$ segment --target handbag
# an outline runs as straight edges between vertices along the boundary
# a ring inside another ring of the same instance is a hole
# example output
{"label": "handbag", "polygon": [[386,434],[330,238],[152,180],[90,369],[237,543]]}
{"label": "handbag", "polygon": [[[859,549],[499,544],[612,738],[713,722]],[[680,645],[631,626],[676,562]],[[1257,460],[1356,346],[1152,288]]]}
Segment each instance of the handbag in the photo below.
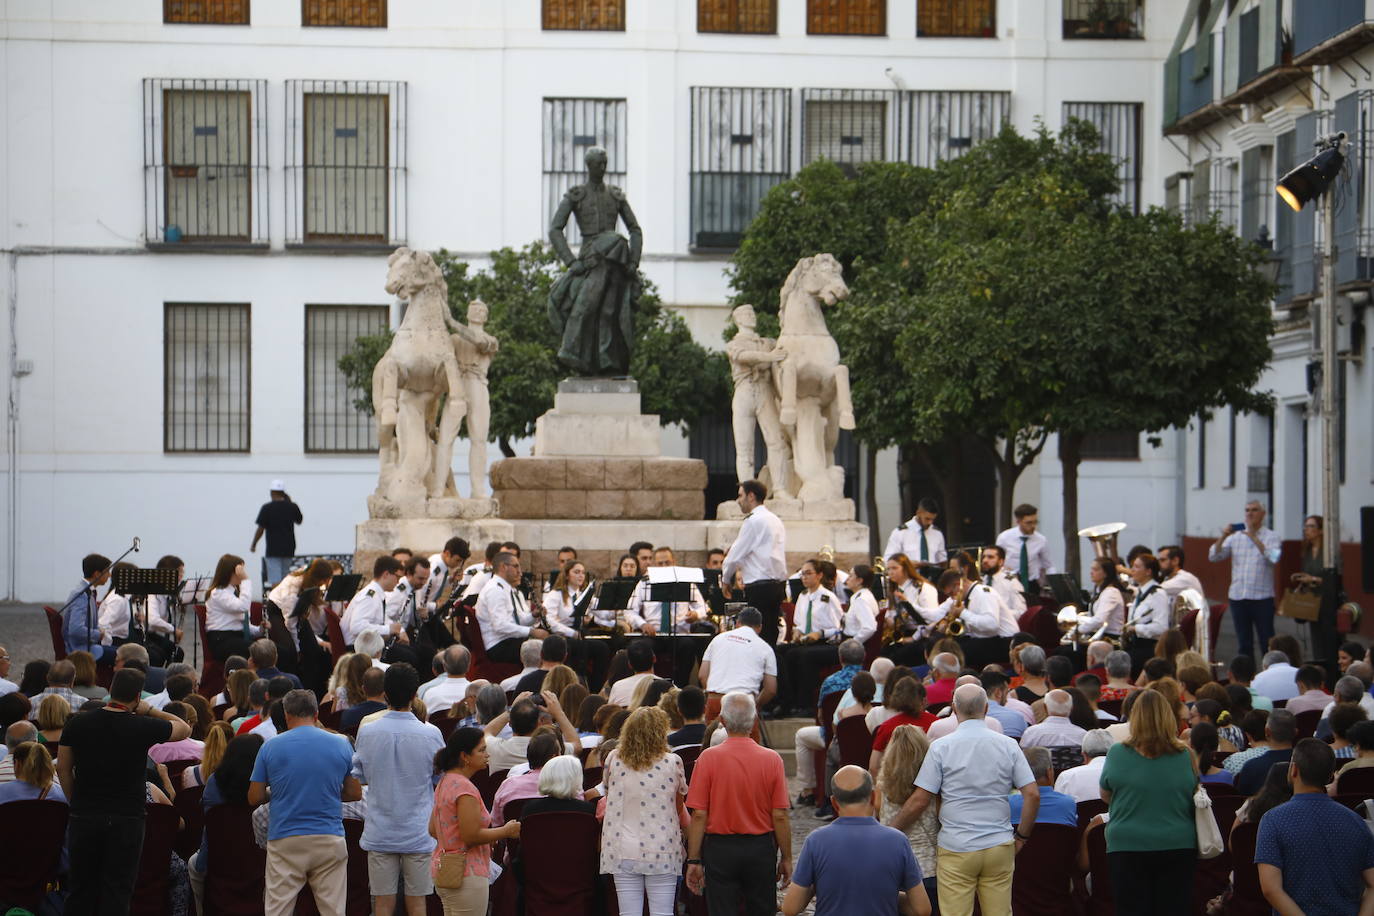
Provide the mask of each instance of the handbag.
{"label": "handbag", "polygon": [[1321,596],[1313,592],[1291,588],[1286,589],[1280,603],[1278,613],[1282,616],[1305,621],[1316,621],[1319,616],[1321,605]]}
{"label": "handbag", "polygon": [[1201,783],[1199,783],[1193,796],[1198,854],[1199,859],[1211,859],[1221,854],[1224,849],[1224,842],[1212,808],[1210,797]]}
{"label": "handbag", "polygon": [[441,854],[439,866],[434,876],[433,882],[436,887],[446,889],[460,889],[463,884],[466,865],[466,852],[445,852]]}

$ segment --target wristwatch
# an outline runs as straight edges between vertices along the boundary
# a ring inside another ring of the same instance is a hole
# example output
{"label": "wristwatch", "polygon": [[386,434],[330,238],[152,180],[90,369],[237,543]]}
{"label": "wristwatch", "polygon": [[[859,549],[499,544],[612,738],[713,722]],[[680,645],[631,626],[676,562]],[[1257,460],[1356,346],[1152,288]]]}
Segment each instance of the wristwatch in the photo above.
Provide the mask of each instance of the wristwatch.
{"label": "wristwatch", "polygon": [[689,865],[701,865],[703,860],[699,859],[687,859],[684,864]]}
{"label": "wristwatch", "polygon": [[1030,837],[1021,834],[1018,829],[1014,829],[1014,837],[1022,841],[1029,841]]}

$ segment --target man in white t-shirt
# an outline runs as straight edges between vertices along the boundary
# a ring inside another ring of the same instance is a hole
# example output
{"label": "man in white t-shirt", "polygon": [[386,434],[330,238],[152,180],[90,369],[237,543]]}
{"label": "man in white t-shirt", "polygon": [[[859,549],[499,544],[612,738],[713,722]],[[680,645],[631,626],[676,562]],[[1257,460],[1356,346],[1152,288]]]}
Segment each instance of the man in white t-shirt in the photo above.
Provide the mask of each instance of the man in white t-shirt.
{"label": "man in white t-shirt", "polygon": [[643,637],[631,638],[626,654],[628,662],[633,673],[614,682],[611,686],[608,696],[608,704],[629,708],[634,691],[642,681],[655,676],[653,671],[655,660],[653,641]]}
{"label": "man in white t-shirt", "polygon": [[1055,791],[1074,798],[1078,802],[1100,799],[1100,779],[1107,753],[1115,741],[1109,732],[1103,729],[1095,729],[1086,732],[1081,741],[1081,746],[1086,763],[1082,766],[1067,768],[1058,774],[1054,787]]}
{"label": "man in white t-shirt", "polygon": [[427,691],[424,700],[428,712],[432,717],[435,713],[450,709],[453,705],[462,703],[466,697],[469,681],[466,676],[470,666],[471,656],[469,650],[460,644],[449,647],[442,652],[446,676],[444,680],[433,686]]}
{"label": "man in white t-shirt", "polygon": [[706,718],[708,722],[718,716],[723,695],[734,690],[754,694],[757,708],[763,708],[777,691],[777,660],[773,649],[761,637],[763,619],[760,611],[751,606],[739,612],[736,628],[719,634],[712,639],[703,656],[699,671],[699,680],[708,695]]}

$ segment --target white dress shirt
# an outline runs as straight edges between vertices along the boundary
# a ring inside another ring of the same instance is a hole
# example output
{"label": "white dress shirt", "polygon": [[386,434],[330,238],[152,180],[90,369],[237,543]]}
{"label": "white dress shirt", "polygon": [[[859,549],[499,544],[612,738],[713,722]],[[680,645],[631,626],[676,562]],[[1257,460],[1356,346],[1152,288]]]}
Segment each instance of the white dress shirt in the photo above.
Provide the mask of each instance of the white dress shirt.
{"label": "white dress shirt", "polygon": [[1020,743],[1023,748],[1036,746],[1049,747],[1081,747],[1083,737],[1086,735],[1086,730],[1074,724],[1066,716],[1047,716],[1043,721],[1027,728],[1020,739]]}
{"label": "white dress shirt", "polygon": [[376,632],[384,638],[391,636],[390,625],[385,613],[386,592],[375,579],[350,601],[341,619],[341,627],[344,640],[347,645],[354,645],[357,636],[366,631]]}
{"label": "white dress shirt", "polygon": [[[435,605],[431,603],[420,603],[417,592],[407,577],[402,577],[395,588],[386,596],[385,611],[388,622],[399,622],[404,627],[408,627],[413,623],[417,624],[435,610]],[[422,586],[420,591],[424,591],[426,587]]]}
{"label": "white dress shirt", "polygon": [[868,588],[862,588],[851,596],[848,609],[844,613],[842,619],[842,634],[844,638],[853,638],[862,643],[866,641],[876,633],[878,608],[877,602]]}
{"label": "white dress shirt", "polygon": [[1295,698],[1299,695],[1295,680],[1298,669],[1289,663],[1278,663],[1271,665],[1256,675],[1251,683],[1251,688],[1262,695],[1274,701],[1282,700],[1286,702]]}
{"label": "white dress shirt", "polygon": [[[1004,627],[1001,603],[990,589],[978,583],[972,583],[965,596],[964,608],[960,618],[966,626],[966,635],[973,637],[992,637],[1000,635]],[[954,599],[950,598],[945,600],[937,609],[935,620],[937,621],[945,616],[953,609]]]}
{"label": "white dress shirt", "polygon": [[1119,635],[1125,622],[1125,601],[1121,589],[1109,586],[1103,588],[1093,600],[1091,607],[1091,613],[1087,620],[1079,623],[1079,633],[1085,635],[1095,634],[1105,624],[1105,633],[1109,635]]}
{"label": "white dress shirt", "polygon": [[[927,730],[927,737],[930,742],[952,733],[959,723],[957,717],[947,707]],[[985,716],[984,721],[989,730],[1001,734],[1005,734],[1004,728],[1000,722],[991,716]]]}
{"label": "white dress shirt", "polygon": [[454,705],[460,703],[465,699],[470,681],[465,677],[457,677],[447,676],[427,692],[424,699],[428,712],[432,717],[434,713],[447,710]]}
{"label": "white dress shirt", "polygon": [[1004,568],[995,573],[986,573],[983,577],[984,584],[989,586],[1018,618],[1028,609],[1024,593],[1024,587],[1013,571]]}
{"label": "white dress shirt", "polygon": [[440,553],[429,557],[431,574],[424,587],[419,591],[417,600],[431,607],[437,606],[440,601],[449,598],[451,587],[462,581],[462,570],[452,571],[446,566]]}
{"label": "white dress shirt", "polygon": [[1162,586],[1169,598],[1169,602],[1171,606],[1181,592],[1188,589],[1193,589],[1205,595],[1203,587],[1199,579],[1193,574],[1185,569],[1181,569],[1163,582]]}
{"label": "white dress shirt", "polygon": [[745,584],[766,580],[784,580],[788,577],[785,556],[785,529],[780,519],[763,505],[754,508],[745,519],[738,535],[729,549],[723,564],[723,582],[734,583],[736,572],[740,573]]}
{"label": "white dress shirt", "polygon": [[1076,802],[1101,800],[1100,787],[1101,773],[1106,761],[1106,755],[1090,758],[1084,765],[1067,769],[1058,774],[1054,787],[1055,791],[1074,798]]}
{"label": "white dress shirt", "polygon": [[[245,616],[250,613],[252,588],[249,580],[243,580],[237,589],[230,587],[216,589],[211,592],[206,603],[207,631],[241,631]],[[259,628],[251,627],[251,632],[256,633],[260,632]]]}
{"label": "white dress shirt", "polygon": [[[918,588],[916,580],[909,579],[896,588],[901,594],[902,599],[912,606],[921,619],[927,624],[932,624],[939,620],[941,615],[939,611],[940,603],[939,592],[933,584],[927,581],[923,581]],[[889,602],[890,608],[893,602]]]}
{"label": "white dress shirt", "polygon": [[737,689],[757,695],[760,691],[765,675],[777,676],[777,660],[775,652],[751,627],[742,626],[722,633],[712,638],[702,658],[703,664],[709,663],[708,679],[701,687],[709,692],[723,694]]}
{"label": "white dress shirt", "polygon": [[1027,536],[1022,534],[1019,526],[1014,526],[999,534],[995,543],[1004,549],[1006,560],[1006,568],[1019,578],[1022,541],[1024,536],[1027,549],[1029,564],[1029,580],[1036,581],[1055,572],[1048,553],[1048,540],[1038,530]]}
{"label": "white dress shirt", "polygon": [[175,634],[175,626],[171,623],[168,609],[169,595],[148,595],[146,599],[145,611],[139,612],[138,619],[142,623],[146,617],[146,629],[150,632],[169,636]]}
{"label": "white dress shirt", "polygon": [[[884,552],[884,559],[889,560],[896,554],[905,554],[915,565],[924,563],[943,565],[947,559],[945,540],[943,533],[932,525],[922,529],[914,516],[891,531]],[[921,554],[921,544],[923,535],[926,542],[927,553],[924,559]]]}
{"label": "white dress shirt", "polygon": [[492,570],[479,567],[471,567],[465,573],[466,583],[461,597],[465,598],[480,594],[490,580],[494,578]]}
{"label": "white dress shirt", "polygon": [[484,646],[487,650],[507,639],[523,639],[528,637],[535,621],[534,615],[530,611],[523,596],[504,579],[493,575],[489,579],[479,595],[475,609]]}
{"label": "white dress shirt", "polygon": [[838,635],[841,629],[841,608],[839,598],[830,590],[819,585],[814,591],[801,593],[796,600],[793,612],[793,638],[814,632],[819,633],[824,641]]}
{"label": "white dress shirt", "polygon": [[112,638],[125,639],[129,638],[129,620],[131,612],[131,604],[126,596],[110,591],[100,603],[98,613],[98,624],[102,631],[102,644],[109,644]]}
{"label": "white dress shirt", "polygon": [[1133,600],[1127,619],[1134,623],[1135,633],[1140,637],[1146,639],[1158,639],[1169,629],[1171,614],[1171,601],[1162,584],[1148,581],[1143,587],[1139,587]]}
{"label": "white dress shirt", "polygon": [[[651,583],[643,579],[636,587],[628,603],[625,618],[632,630],[638,630],[647,623],[652,625],[665,635],[668,631],[662,627],[664,603],[651,600]],[[696,584],[690,583],[690,601],[682,602],[671,602],[670,619],[673,631],[679,634],[689,633],[692,622],[688,618],[688,613],[695,613],[698,620],[704,619],[707,613],[706,604]]]}
{"label": "white dress shirt", "polygon": [[[566,637],[576,637],[580,635],[574,626],[575,618],[575,609],[594,588],[594,584],[589,581],[580,592],[570,593],[569,600],[565,600],[562,591],[555,589],[550,590],[543,595],[543,603],[546,618],[553,632]],[[584,623],[591,618],[590,611],[584,617]]]}

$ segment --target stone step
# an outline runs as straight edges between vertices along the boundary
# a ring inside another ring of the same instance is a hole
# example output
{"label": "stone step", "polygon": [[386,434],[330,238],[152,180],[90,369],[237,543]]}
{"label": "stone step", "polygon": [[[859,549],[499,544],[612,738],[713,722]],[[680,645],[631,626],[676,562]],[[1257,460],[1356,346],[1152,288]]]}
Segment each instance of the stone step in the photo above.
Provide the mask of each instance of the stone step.
{"label": "stone step", "polygon": [[792,777],[796,775],[795,734],[800,728],[814,724],[814,720],[802,718],[764,720],[763,724],[767,743],[782,757],[787,776]]}

